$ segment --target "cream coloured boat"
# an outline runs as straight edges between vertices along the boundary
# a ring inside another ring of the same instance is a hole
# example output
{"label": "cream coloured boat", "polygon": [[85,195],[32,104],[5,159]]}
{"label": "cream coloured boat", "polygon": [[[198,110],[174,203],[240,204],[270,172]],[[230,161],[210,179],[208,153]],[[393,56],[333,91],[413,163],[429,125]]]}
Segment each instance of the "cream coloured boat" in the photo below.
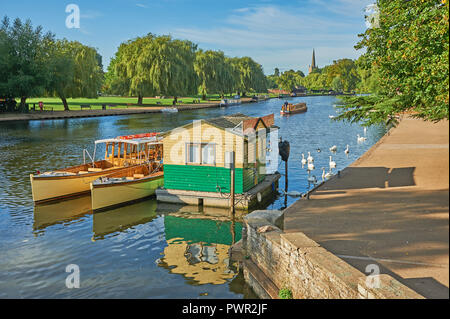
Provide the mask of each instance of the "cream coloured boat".
{"label": "cream coloured boat", "polygon": [[124,169],[101,178],[97,179],[91,183],[91,193],[92,207],[93,211],[103,210],[135,201],[154,195],[157,188],[164,185],[164,179],[162,161],[162,143],[154,143],[149,145],[150,150],[149,157],[149,161],[143,164]]}
{"label": "cream coloured boat", "polygon": [[[90,192],[90,183],[102,176],[117,172],[122,169],[138,165],[146,161],[148,149],[148,145],[143,142],[153,142],[160,139],[157,133],[147,133],[143,134],[122,136],[116,138],[100,140],[95,141],[95,146],[92,158],[86,150],[83,150],[84,164],[54,171],[36,174],[30,174],[33,200],[36,204],[49,201],[57,200]],[[105,151],[105,155],[104,160],[94,161],[96,149],[98,144],[106,144]],[[86,162],[85,153],[89,155],[91,162]]]}

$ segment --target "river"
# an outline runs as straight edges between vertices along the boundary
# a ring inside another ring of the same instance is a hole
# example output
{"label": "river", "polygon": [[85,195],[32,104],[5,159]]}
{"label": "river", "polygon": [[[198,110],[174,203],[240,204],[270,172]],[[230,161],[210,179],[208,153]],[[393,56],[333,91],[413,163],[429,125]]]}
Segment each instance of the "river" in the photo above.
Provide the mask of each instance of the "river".
{"label": "river", "polygon": [[[79,164],[82,160],[82,152],[85,147],[92,153],[94,140],[121,135],[166,130],[183,125],[195,119],[215,117],[240,112],[254,117],[275,113],[275,125],[280,127],[279,135],[291,145],[289,164],[289,191],[304,192],[308,190],[307,171],[301,167],[301,154],[310,151],[316,167],[312,173],[321,181],[322,167],[328,168],[330,154],[338,165],[335,171],[343,169],[369,149],[386,131],[381,127],[370,127],[365,134],[360,125],[331,121],[329,115],[336,115],[337,98],[328,96],[289,98],[290,102],[305,101],[308,107],[307,113],[281,117],[279,111],[284,100],[273,99],[262,102],[221,108],[205,109],[167,114],[154,113],[137,115],[0,123],[0,274],[0,298],[251,298],[256,297],[245,284],[236,263],[229,260],[228,249],[233,241],[239,240],[242,224],[238,221],[232,222],[225,217],[226,212],[212,209],[199,212],[190,207],[181,208],[157,203],[152,199],[109,211],[93,214],[90,210],[90,197],[86,196],[58,203],[33,207],[29,174]],[[67,265],[78,265],[80,277],[80,288],[67,289],[65,280],[70,273]],[[297,198],[280,196],[267,209],[279,209],[294,202]],[[364,143],[357,143],[357,133],[368,138]],[[331,154],[328,148],[337,145],[338,152]],[[348,155],[343,152],[348,143],[350,151]],[[279,165],[279,171],[284,175],[284,165]],[[284,188],[284,176],[280,181],[280,188]]]}

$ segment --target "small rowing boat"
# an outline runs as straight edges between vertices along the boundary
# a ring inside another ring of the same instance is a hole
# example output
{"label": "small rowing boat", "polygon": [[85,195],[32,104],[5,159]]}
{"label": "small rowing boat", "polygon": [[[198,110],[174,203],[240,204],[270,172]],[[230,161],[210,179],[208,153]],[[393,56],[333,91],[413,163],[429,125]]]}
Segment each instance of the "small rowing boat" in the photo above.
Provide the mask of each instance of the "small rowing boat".
{"label": "small rowing boat", "polygon": [[288,115],[293,114],[302,113],[307,111],[307,108],[306,103],[291,104],[286,102],[282,107],[280,113],[282,115]]}
{"label": "small rowing boat", "polygon": [[155,194],[156,189],[164,185],[164,179],[162,157],[163,156],[162,145],[160,141],[149,142],[144,139],[134,141],[137,145],[141,144],[145,144],[146,154],[145,161],[138,165],[121,170],[99,178],[93,181],[90,186],[91,192],[92,207],[93,211],[97,211],[115,207],[149,197]]}
{"label": "small rowing boat", "polygon": [[[142,134],[122,136],[113,139],[97,140],[95,144],[93,156],[91,157],[87,150],[83,150],[84,163],[79,165],[42,173],[30,174],[32,193],[33,200],[35,204],[68,198],[90,192],[90,183],[98,178],[118,171],[124,168],[143,163],[145,151],[139,149],[134,141],[137,139],[147,139],[148,142],[156,140],[159,133],[145,133]],[[94,161],[98,144],[106,144],[105,149],[105,156],[103,160]],[[92,161],[86,162],[86,153]]]}

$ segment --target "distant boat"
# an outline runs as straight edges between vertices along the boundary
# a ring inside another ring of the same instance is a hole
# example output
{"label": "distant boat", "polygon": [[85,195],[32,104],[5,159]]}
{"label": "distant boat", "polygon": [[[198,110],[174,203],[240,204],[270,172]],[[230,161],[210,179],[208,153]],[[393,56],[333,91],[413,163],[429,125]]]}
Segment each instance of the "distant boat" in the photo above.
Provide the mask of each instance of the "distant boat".
{"label": "distant boat", "polygon": [[178,109],[174,107],[168,107],[161,109],[161,112],[168,113],[177,113],[178,111]]}
{"label": "distant boat", "polygon": [[219,106],[224,107],[235,105],[241,104],[241,102],[240,98],[236,98],[238,99],[222,99]]}
{"label": "distant boat", "polygon": [[281,115],[288,115],[293,114],[306,112],[307,110],[307,108],[306,103],[300,103],[296,104],[287,104],[286,106],[284,103],[280,112]]}

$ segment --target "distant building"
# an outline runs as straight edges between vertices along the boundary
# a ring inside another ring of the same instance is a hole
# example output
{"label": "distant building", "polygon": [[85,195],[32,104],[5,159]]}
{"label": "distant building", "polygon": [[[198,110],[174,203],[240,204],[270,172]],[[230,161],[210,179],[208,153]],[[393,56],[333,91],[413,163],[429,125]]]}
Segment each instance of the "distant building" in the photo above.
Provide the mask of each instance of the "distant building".
{"label": "distant building", "polygon": [[313,48],[312,58],[312,62],[310,66],[309,64],[309,72],[310,74],[313,70],[318,69],[317,64],[316,66],[315,56],[315,52]]}

